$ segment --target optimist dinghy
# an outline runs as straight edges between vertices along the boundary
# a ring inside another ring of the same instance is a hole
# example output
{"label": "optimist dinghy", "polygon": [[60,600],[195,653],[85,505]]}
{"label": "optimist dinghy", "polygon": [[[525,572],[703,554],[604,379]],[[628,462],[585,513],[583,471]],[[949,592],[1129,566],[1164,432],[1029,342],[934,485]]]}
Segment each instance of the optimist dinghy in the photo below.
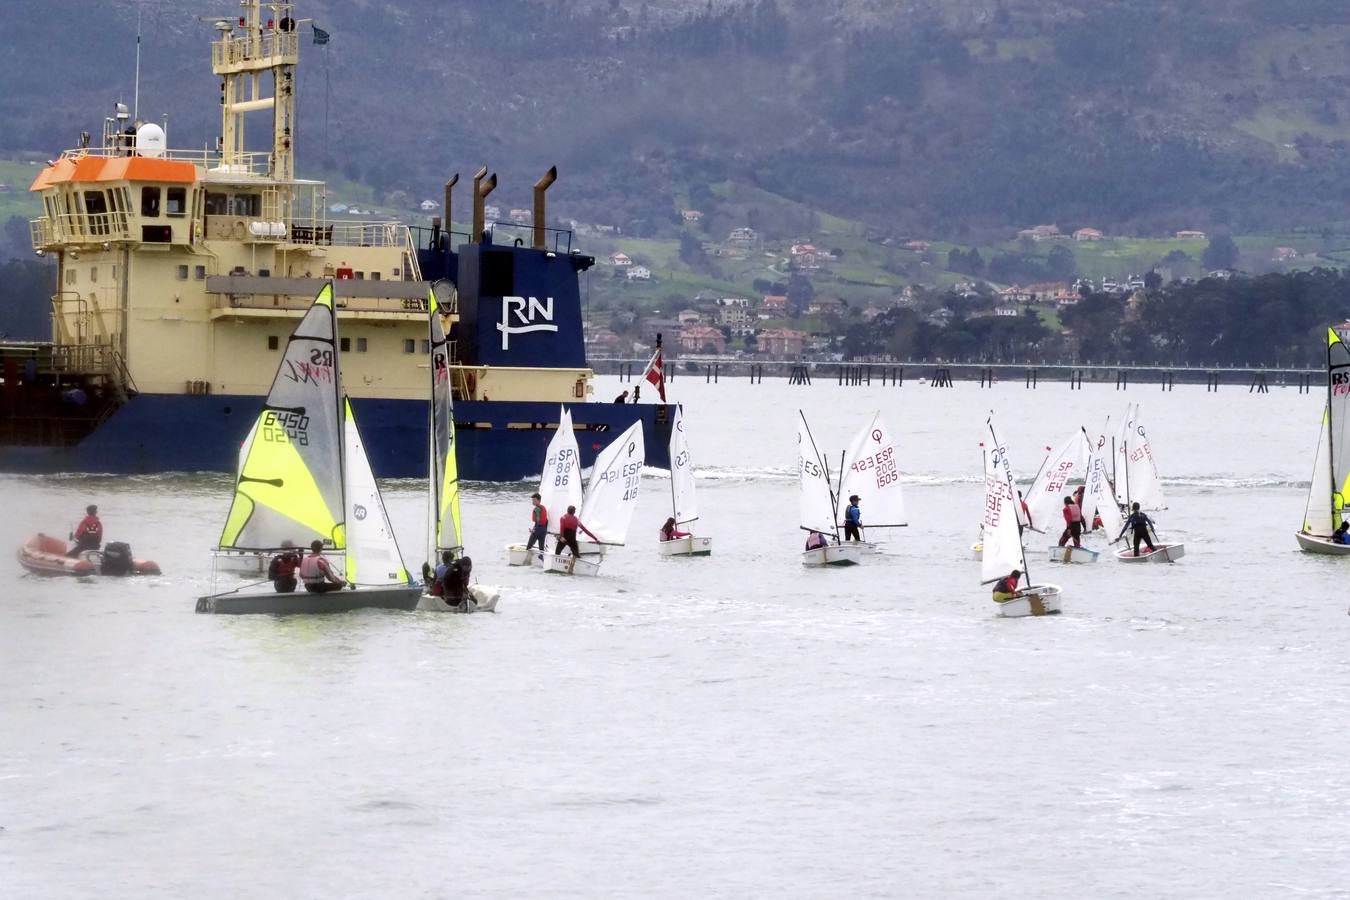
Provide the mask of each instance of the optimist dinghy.
{"label": "optimist dinghy", "polygon": [[[1150,442],[1137,404],[1132,404],[1127,411],[1127,419],[1121,431],[1119,450],[1121,457],[1118,471],[1122,477],[1116,486],[1118,497],[1123,496],[1124,509],[1131,509],[1135,502],[1144,510],[1153,510],[1166,508]],[[1125,562],[1174,562],[1184,557],[1184,545],[1180,542],[1161,542],[1153,532],[1154,552],[1148,552],[1146,546],[1141,546],[1139,556],[1134,555],[1131,536],[1125,534],[1125,540],[1131,546],[1115,552],[1116,559]]]}
{"label": "optimist dinghy", "polygon": [[861,543],[840,543],[835,513],[837,498],[831,486],[828,468],[819,453],[803,414],[799,409],[797,444],[799,475],[799,515],[800,527],[809,533],[818,533],[827,537],[825,545],[805,550],[802,554],[802,564],[809,567],[839,567],[859,564],[862,553]]}
{"label": "optimist dinghy", "polygon": [[1008,599],[997,601],[999,615],[1005,617],[1041,616],[1060,613],[1061,587],[1051,584],[1035,584],[1029,571],[1019,532],[1017,509],[1019,505],[1007,456],[1007,448],[997,436],[991,414],[987,422],[989,442],[985,456],[985,494],[983,528],[983,550],[981,564],[981,584],[989,585],[1008,575],[1015,568],[1020,570],[1026,585]]}
{"label": "optimist dinghy", "polygon": [[[645,452],[642,422],[636,422],[598,454],[590,475],[579,515],[580,520],[598,539],[597,543],[612,546],[624,546],[640,492],[642,468]],[[546,552],[539,556],[539,561],[545,571],[559,574],[593,576],[599,573],[601,558],[584,556],[575,558],[565,548],[562,554]]]}
{"label": "optimist dinghy", "polygon": [[[681,406],[677,406],[670,437],[669,452],[671,463],[671,508],[676,528],[697,521],[699,517],[696,499],[695,482],[692,459]],[[689,533],[682,537],[658,540],[658,551],[661,556],[709,556],[712,552],[712,539]]]}
{"label": "optimist dinghy", "polygon": [[880,542],[890,534],[890,529],[907,527],[907,520],[899,472],[899,456],[895,439],[878,411],[856,435],[841,459],[841,475],[836,500],[836,520],[842,525],[847,522],[847,510],[853,496],[859,496],[864,525],[859,527],[863,534],[861,544],[865,554],[880,552]]}

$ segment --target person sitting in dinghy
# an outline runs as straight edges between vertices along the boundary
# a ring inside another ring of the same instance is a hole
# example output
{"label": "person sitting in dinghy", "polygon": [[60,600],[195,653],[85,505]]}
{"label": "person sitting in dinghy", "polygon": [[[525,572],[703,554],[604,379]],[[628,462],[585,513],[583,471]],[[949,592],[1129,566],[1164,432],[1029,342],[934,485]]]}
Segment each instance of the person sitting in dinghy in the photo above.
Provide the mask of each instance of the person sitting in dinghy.
{"label": "person sitting in dinghy", "polygon": [[323,542],[317,539],[311,542],[311,553],[300,562],[299,573],[307,591],[317,593],[323,593],[341,589],[346,586],[346,582],[334,572],[330,562],[323,554]]}
{"label": "person sitting in dinghy", "polygon": [[1344,521],[1337,527],[1332,536],[1332,541],[1339,544],[1350,544],[1350,522]]}
{"label": "person sitting in dinghy", "polygon": [[296,573],[301,563],[300,554],[293,549],[292,541],[286,540],[282,542],[282,551],[269,562],[268,577],[272,580],[275,592],[288,593],[295,591],[297,584]]}
{"label": "person sitting in dinghy", "polygon": [[98,550],[102,544],[103,528],[97,514],[97,505],[88,505],[86,509],[86,516],[80,521],[72,532],[70,537],[75,543],[74,547],[69,551],[69,557],[79,557],[81,553],[91,550]]}
{"label": "person sitting in dinghy", "polygon": [[673,517],[669,517],[660,529],[659,535],[662,542],[668,542],[680,538],[689,537],[690,533],[678,530],[676,526],[676,519]]}
{"label": "person sitting in dinghy", "polygon": [[1021,570],[1014,568],[1009,575],[997,581],[993,587],[992,598],[995,602],[1003,602],[1014,598],[1019,595],[1017,586],[1021,575]]}
{"label": "person sitting in dinghy", "polygon": [[560,530],[554,552],[555,556],[561,553],[564,546],[569,548],[574,558],[579,558],[581,555],[577,539],[578,528],[589,536],[593,541],[600,542],[599,538],[582,524],[576,514],[576,509],[575,505],[568,505],[566,514],[561,517],[559,521]]}
{"label": "person sitting in dinghy", "polygon": [[1131,507],[1131,511],[1125,522],[1121,532],[1116,541],[1122,540],[1127,530],[1132,530],[1134,556],[1138,557],[1141,541],[1147,545],[1150,553],[1156,550],[1150,538],[1149,530],[1156,526],[1152,519],[1141,511],[1139,502],[1134,502]]}
{"label": "person sitting in dinghy", "polygon": [[826,547],[828,542],[824,534],[818,531],[810,531],[804,548],[808,551],[815,549]]}

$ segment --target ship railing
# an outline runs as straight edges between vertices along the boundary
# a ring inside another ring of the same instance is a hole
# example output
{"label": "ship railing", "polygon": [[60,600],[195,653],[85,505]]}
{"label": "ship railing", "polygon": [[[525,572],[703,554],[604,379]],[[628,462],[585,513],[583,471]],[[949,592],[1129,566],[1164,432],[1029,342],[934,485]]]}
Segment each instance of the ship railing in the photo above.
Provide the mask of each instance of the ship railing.
{"label": "ship railing", "polygon": [[290,223],[291,242],[337,246],[362,247],[406,247],[408,243],[407,227],[402,223],[393,220],[385,221],[341,221],[337,222],[315,219],[292,219]]}
{"label": "ship railing", "polygon": [[7,344],[0,348],[0,363],[13,361],[23,366],[32,366],[34,375],[52,377],[59,383],[64,379],[94,380],[102,383],[119,402],[125,402],[129,395],[138,392],[123,355],[112,346],[100,344],[77,344],[59,345],[34,343],[30,344]]}
{"label": "ship railing", "polygon": [[[534,230],[532,225],[513,222],[493,221],[488,227],[489,242],[496,243],[496,232],[502,230],[505,242],[514,243],[518,246],[531,247]],[[561,254],[570,254],[572,249],[572,231],[568,229],[544,227],[546,249]]]}
{"label": "ship railing", "polygon": [[212,43],[212,64],[216,69],[237,67],[247,63],[261,63],[276,64],[295,63],[298,57],[299,33],[267,30],[259,34],[232,35]]}
{"label": "ship railing", "polygon": [[[166,149],[159,158],[179,162],[189,162],[212,174],[220,173],[228,175],[265,176],[271,174],[271,153],[256,151],[236,154],[229,165],[222,164],[222,153],[212,149]],[[131,156],[134,151],[126,147],[93,147],[69,149],[62,153],[62,159],[76,160],[88,156],[109,158]]]}

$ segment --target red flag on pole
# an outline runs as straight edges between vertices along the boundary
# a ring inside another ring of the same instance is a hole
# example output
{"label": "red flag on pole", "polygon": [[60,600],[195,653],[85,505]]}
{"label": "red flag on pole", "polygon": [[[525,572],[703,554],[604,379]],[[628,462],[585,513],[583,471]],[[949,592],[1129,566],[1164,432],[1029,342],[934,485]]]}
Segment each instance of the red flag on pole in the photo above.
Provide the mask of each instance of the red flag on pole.
{"label": "red flag on pole", "polygon": [[656,386],[662,403],[666,402],[662,350],[658,345],[644,375],[645,380]]}

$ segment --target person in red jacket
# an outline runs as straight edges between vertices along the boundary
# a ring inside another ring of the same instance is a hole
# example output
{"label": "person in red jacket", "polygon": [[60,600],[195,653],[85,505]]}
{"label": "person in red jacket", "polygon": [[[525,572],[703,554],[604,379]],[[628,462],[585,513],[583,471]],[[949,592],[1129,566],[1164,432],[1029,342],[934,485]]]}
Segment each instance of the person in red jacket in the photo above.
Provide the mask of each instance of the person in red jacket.
{"label": "person in red jacket", "polygon": [[992,595],[994,601],[1001,602],[1015,598],[1018,591],[1017,586],[1022,572],[1018,569],[1013,569],[1011,573],[995,583]]}
{"label": "person in red jacket", "polygon": [[88,505],[86,509],[86,516],[79,522],[69,537],[76,543],[69,555],[75,557],[88,550],[97,550],[101,547],[103,534],[103,527],[97,515],[97,505]]}
{"label": "person in red jacket", "polygon": [[1081,536],[1083,528],[1083,520],[1081,510],[1071,497],[1064,497],[1063,515],[1066,525],[1057,545],[1063,547],[1071,539],[1075,547],[1081,547]]}
{"label": "person in red jacket", "polygon": [[574,559],[581,556],[577,539],[578,528],[598,543],[600,539],[586,528],[575,514],[576,510],[575,506],[568,505],[566,514],[561,517],[559,524],[560,529],[554,555],[560,554],[565,545],[569,548]]}
{"label": "person in red jacket", "polygon": [[531,530],[527,545],[527,551],[533,548],[537,543],[541,552],[543,551],[548,532],[549,517],[547,508],[542,504],[540,493],[531,494],[532,507],[531,512]]}

